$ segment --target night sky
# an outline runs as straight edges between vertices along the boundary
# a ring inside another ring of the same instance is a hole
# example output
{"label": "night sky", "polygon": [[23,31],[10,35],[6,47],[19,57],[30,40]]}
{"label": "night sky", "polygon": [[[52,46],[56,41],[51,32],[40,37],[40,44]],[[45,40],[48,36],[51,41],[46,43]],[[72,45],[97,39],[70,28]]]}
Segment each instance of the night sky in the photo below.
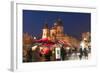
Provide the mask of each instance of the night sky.
{"label": "night sky", "polygon": [[87,32],[89,31],[90,33],[91,27],[91,14],[89,13],[84,13],[68,12],[61,12],[45,11],[41,11],[27,10],[23,10],[23,31],[24,33],[27,32],[31,35],[33,36],[40,37],[41,37],[42,31],[42,29],[45,23],[48,23],[48,26],[51,28],[56,20],[59,18],[62,20],[64,28],[64,33],[78,38],[80,37],[82,32]]}

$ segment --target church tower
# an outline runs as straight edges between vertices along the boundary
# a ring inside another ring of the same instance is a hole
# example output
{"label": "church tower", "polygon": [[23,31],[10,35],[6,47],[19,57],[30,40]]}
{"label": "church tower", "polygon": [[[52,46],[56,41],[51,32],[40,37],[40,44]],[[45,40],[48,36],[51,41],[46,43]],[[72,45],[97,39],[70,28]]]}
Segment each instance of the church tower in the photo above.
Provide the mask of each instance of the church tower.
{"label": "church tower", "polygon": [[54,24],[55,27],[56,25],[56,34],[57,32],[56,36],[58,37],[60,37],[64,36],[63,23],[59,17]]}
{"label": "church tower", "polygon": [[42,39],[45,38],[49,38],[49,31],[48,24],[46,23],[43,28],[42,31]]}
{"label": "church tower", "polygon": [[51,40],[54,40],[55,42],[56,38],[56,27],[53,26],[50,31],[50,36]]}

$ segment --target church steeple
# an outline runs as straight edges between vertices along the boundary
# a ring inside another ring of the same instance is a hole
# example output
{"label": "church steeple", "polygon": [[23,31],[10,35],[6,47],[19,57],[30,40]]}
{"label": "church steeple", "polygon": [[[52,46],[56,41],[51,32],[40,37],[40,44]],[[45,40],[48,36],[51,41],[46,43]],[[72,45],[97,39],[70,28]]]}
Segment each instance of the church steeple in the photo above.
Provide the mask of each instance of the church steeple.
{"label": "church steeple", "polygon": [[62,26],[63,24],[62,20],[59,18],[58,18],[55,23],[54,26]]}
{"label": "church steeple", "polygon": [[43,29],[48,29],[48,25],[49,24],[45,23]]}
{"label": "church steeple", "polygon": [[63,23],[61,19],[59,17],[54,24],[54,27],[56,27],[56,36],[58,37],[62,37],[64,33],[63,27]]}
{"label": "church steeple", "polygon": [[42,33],[42,38],[48,38],[49,36],[49,28],[47,23],[45,23],[43,28],[42,31],[43,35]]}

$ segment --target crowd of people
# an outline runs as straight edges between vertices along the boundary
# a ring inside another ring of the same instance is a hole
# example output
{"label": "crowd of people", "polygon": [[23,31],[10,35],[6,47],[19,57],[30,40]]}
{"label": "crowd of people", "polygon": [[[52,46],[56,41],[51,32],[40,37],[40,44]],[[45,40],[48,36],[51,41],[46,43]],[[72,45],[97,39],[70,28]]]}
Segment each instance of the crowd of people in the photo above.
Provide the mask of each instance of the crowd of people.
{"label": "crowd of people", "polygon": [[84,42],[82,42],[81,41],[80,46],[79,48],[68,46],[66,46],[62,44],[56,44],[52,46],[47,47],[49,46],[44,46],[40,44],[38,45],[31,45],[27,47],[27,50],[24,50],[23,53],[23,62],[38,62],[53,61],[58,61],[71,60],[75,60],[80,59],[80,60],[84,58],[87,59],[88,59],[88,56],[91,52],[91,47],[89,46],[84,45]]}

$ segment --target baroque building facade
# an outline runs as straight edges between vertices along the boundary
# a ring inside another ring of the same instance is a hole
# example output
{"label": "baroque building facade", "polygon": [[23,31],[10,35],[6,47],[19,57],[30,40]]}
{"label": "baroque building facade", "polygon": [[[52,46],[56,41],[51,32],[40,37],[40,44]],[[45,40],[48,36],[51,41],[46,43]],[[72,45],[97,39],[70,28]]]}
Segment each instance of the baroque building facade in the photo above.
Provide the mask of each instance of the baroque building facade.
{"label": "baroque building facade", "polygon": [[50,29],[48,26],[48,24],[45,24],[42,30],[42,39],[45,38],[47,38],[51,40],[56,40],[60,38],[60,39],[64,37],[64,33],[63,24],[61,20],[59,18]]}
{"label": "baroque building facade", "polygon": [[78,47],[80,42],[78,42],[80,41],[75,38],[64,33],[63,21],[62,23],[61,19],[57,19],[54,23],[52,27],[50,28],[49,29],[48,24],[45,24],[42,30],[42,39],[48,38],[49,40],[53,41],[60,40],[65,42],[66,43],[70,43],[71,46]]}

